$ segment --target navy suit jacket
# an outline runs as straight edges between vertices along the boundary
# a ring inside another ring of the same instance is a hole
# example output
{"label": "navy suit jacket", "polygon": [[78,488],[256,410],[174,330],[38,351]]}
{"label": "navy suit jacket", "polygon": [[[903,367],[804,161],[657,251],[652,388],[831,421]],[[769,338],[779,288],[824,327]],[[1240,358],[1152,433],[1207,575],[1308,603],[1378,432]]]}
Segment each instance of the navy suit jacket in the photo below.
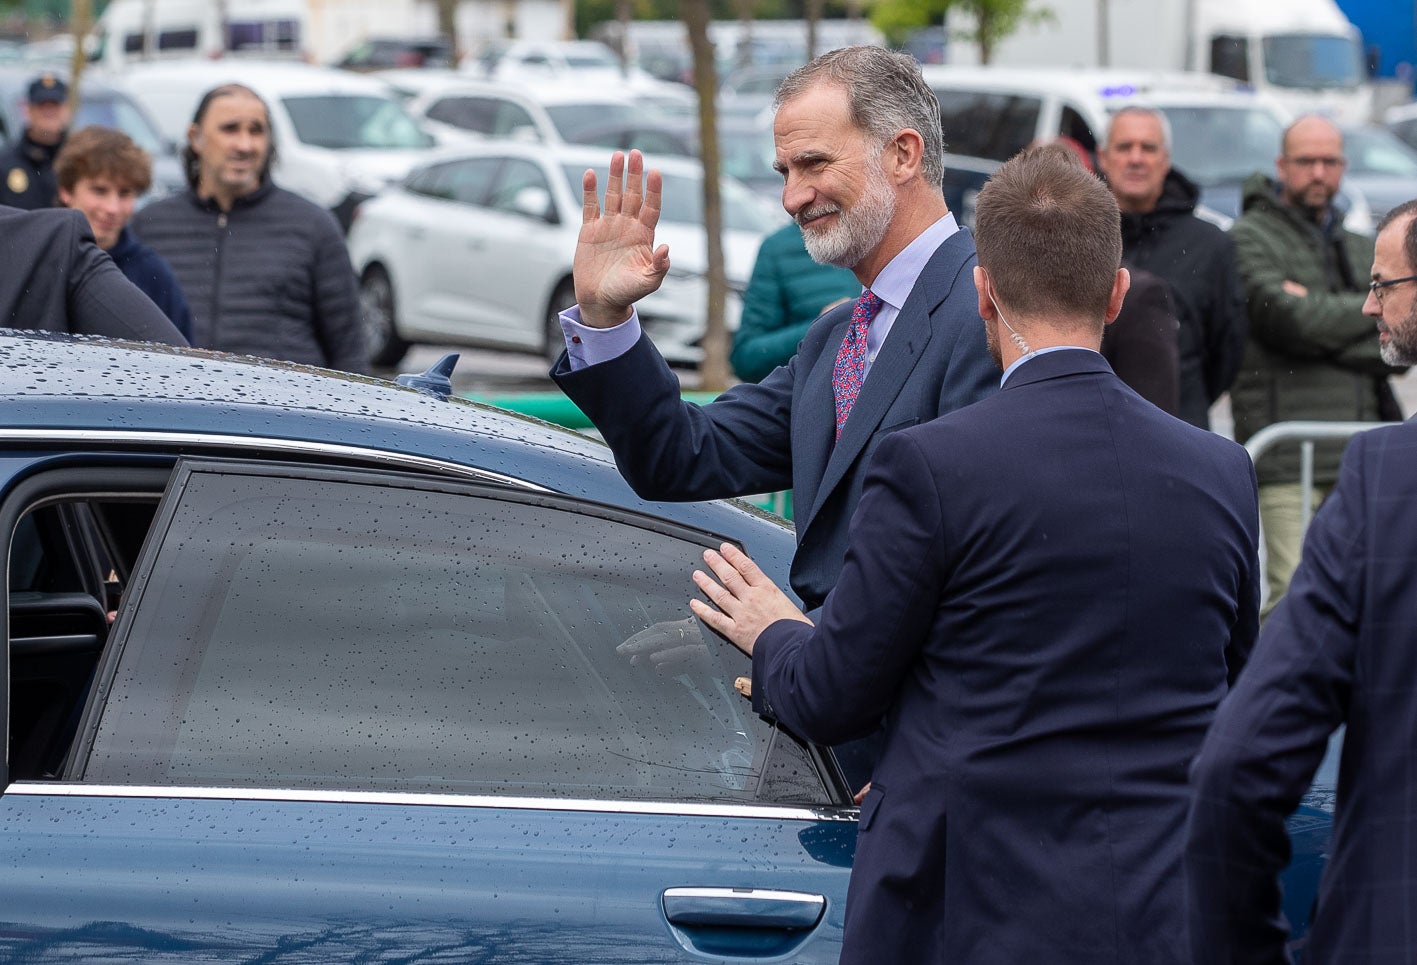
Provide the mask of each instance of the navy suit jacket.
{"label": "navy suit jacket", "polygon": [[942,243],[923,270],[876,357],[840,438],[833,443],[836,415],[831,379],[836,356],[851,318],[851,303],[827,313],[810,328],[795,356],[760,383],[736,386],[702,408],[681,400],[679,381],[646,337],[622,357],[573,372],[564,353],[552,370],[552,378],[594,423],[612,449],[622,474],[642,499],[676,501],[722,498],[792,489],[798,548],[791,569],[791,584],[809,610],[818,606],[836,581],[845,551],[847,526],[858,501],[870,456],[884,436],[982,399],[996,390],[999,372],[988,353],[972,275],[976,259],[972,234],[963,228]]}
{"label": "navy suit jacket", "polygon": [[1097,353],[1068,349],[1030,359],[993,398],[889,438],[880,446],[852,527],[846,564],[816,626],[780,620],[759,635],[753,657],[754,708],[813,741],[832,743],[868,732],[886,717],[884,750],[861,808],[860,833],[847,905],[843,962],[1166,964],[1188,959],[1181,864],[1189,765],[1228,683],[1255,638],[1258,604],[1257,501],[1254,471],[1243,448],[1161,412],[1120,382]]}
{"label": "navy suit jacket", "polygon": [[1362,432],[1349,443],[1335,489],[1317,513],[1305,539],[1302,559],[1284,599],[1269,617],[1251,663],[1223,704],[1192,771],[1195,791],[1187,853],[1197,963],[1269,963],[1287,961],[1278,875],[1290,858],[1284,819],[1300,804],[1335,728],[1347,723],[1339,774],[1334,832],[1304,955],[1304,963],[1410,963],[1417,957],[1417,424]]}

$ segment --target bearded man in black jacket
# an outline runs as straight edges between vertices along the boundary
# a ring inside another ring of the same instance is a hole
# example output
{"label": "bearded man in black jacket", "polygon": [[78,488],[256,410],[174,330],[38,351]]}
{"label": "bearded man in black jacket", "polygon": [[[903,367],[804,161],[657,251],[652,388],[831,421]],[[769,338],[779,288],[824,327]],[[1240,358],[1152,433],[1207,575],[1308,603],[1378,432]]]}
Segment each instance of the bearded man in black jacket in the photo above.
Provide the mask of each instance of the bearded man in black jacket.
{"label": "bearded man in black jacket", "polygon": [[1198,427],[1209,428],[1209,408],[1234,382],[1245,348],[1248,322],[1233,242],[1219,227],[1194,215],[1199,191],[1191,181],[1171,167],[1169,126],[1160,111],[1130,106],[1114,114],[1106,140],[1098,155],[1098,165],[1121,208],[1124,259],[1128,265],[1159,275],[1170,287],[1180,327],[1180,417]]}
{"label": "bearded man in black jacket", "polygon": [[363,373],[368,371],[368,354],[358,309],[357,283],[338,225],[328,211],[270,182],[273,151],[268,106],[250,88],[230,83],[206,92],[197,109],[183,154],[190,190],[155,202],[138,213],[132,224],[135,233],[171,265],[185,294],[193,316],[193,342],[198,346]]}

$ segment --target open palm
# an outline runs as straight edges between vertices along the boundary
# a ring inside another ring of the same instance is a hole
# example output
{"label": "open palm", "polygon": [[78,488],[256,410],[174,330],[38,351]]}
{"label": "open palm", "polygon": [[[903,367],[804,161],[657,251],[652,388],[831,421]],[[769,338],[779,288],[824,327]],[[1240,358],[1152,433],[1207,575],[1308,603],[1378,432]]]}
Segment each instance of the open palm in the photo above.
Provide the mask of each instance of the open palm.
{"label": "open palm", "polygon": [[643,158],[639,151],[630,151],[628,158],[619,151],[612,155],[607,182],[604,212],[599,205],[596,174],[589,170],[583,175],[583,220],[573,264],[574,282],[583,324],[602,329],[628,320],[633,303],[658,289],[669,267],[668,245],[654,246],[654,232],[660,213],[662,178],[657,170],[644,171]]}

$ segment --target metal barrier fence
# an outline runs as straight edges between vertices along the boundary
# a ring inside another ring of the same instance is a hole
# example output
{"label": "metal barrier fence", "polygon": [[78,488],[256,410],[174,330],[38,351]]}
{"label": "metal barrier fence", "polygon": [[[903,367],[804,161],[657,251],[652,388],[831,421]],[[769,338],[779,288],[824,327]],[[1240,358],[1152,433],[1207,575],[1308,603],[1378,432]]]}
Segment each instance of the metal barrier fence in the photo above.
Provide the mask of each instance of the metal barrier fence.
{"label": "metal barrier fence", "polygon": [[1306,530],[1313,513],[1315,443],[1324,440],[1347,440],[1357,433],[1393,423],[1369,422],[1290,421],[1270,425],[1256,433],[1244,444],[1254,464],[1268,450],[1282,444],[1296,441],[1300,442],[1301,532]]}

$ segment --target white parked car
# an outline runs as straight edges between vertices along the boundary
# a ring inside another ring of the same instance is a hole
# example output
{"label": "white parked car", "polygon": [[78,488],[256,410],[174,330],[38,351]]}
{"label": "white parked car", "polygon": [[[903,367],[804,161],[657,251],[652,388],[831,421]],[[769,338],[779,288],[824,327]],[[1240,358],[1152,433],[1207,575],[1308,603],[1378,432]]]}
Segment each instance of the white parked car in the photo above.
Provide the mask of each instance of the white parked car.
{"label": "white parked car", "polygon": [[[564,345],[557,315],[575,302],[571,267],[581,220],[581,177],[588,167],[605,174],[609,151],[489,141],[481,146],[445,152],[411,173],[403,182],[359,206],[348,240],[351,258],[361,281],[361,298],[375,365],[394,365],[414,342],[450,343],[544,352],[553,359]],[[699,361],[706,314],[706,247],[702,213],[702,168],[696,161],[663,158],[650,161],[664,175],[663,208],[655,237],[670,246],[673,267],[658,292],[637,304],[642,325],[667,359],[681,364]],[[725,228],[722,240],[731,291],[726,316],[730,329],[736,328],[741,292],[751,273],[760,239],[785,219],[736,181],[724,178],[722,194]]]}
{"label": "white parked car", "polygon": [[272,171],[276,183],[334,211],[344,223],[355,205],[406,174],[437,142],[404,109],[383,83],[358,74],[300,64],[191,61],[134,64],[115,76],[115,83],[129,92],[147,108],[167,137],[182,145],[200,98],[207,91],[223,83],[240,83],[255,91],[269,105],[276,156]]}
{"label": "white parked car", "polygon": [[470,134],[497,139],[510,139],[547,144],[582,144],[582,133],[614,125],[638,123],[659,116],[656,110],[638,103],[626,92],[594,84],[524,84],[515,86],[496,82],[464,81],[435,86],[408,102],[408,110],[431,131],[448,140]]}

